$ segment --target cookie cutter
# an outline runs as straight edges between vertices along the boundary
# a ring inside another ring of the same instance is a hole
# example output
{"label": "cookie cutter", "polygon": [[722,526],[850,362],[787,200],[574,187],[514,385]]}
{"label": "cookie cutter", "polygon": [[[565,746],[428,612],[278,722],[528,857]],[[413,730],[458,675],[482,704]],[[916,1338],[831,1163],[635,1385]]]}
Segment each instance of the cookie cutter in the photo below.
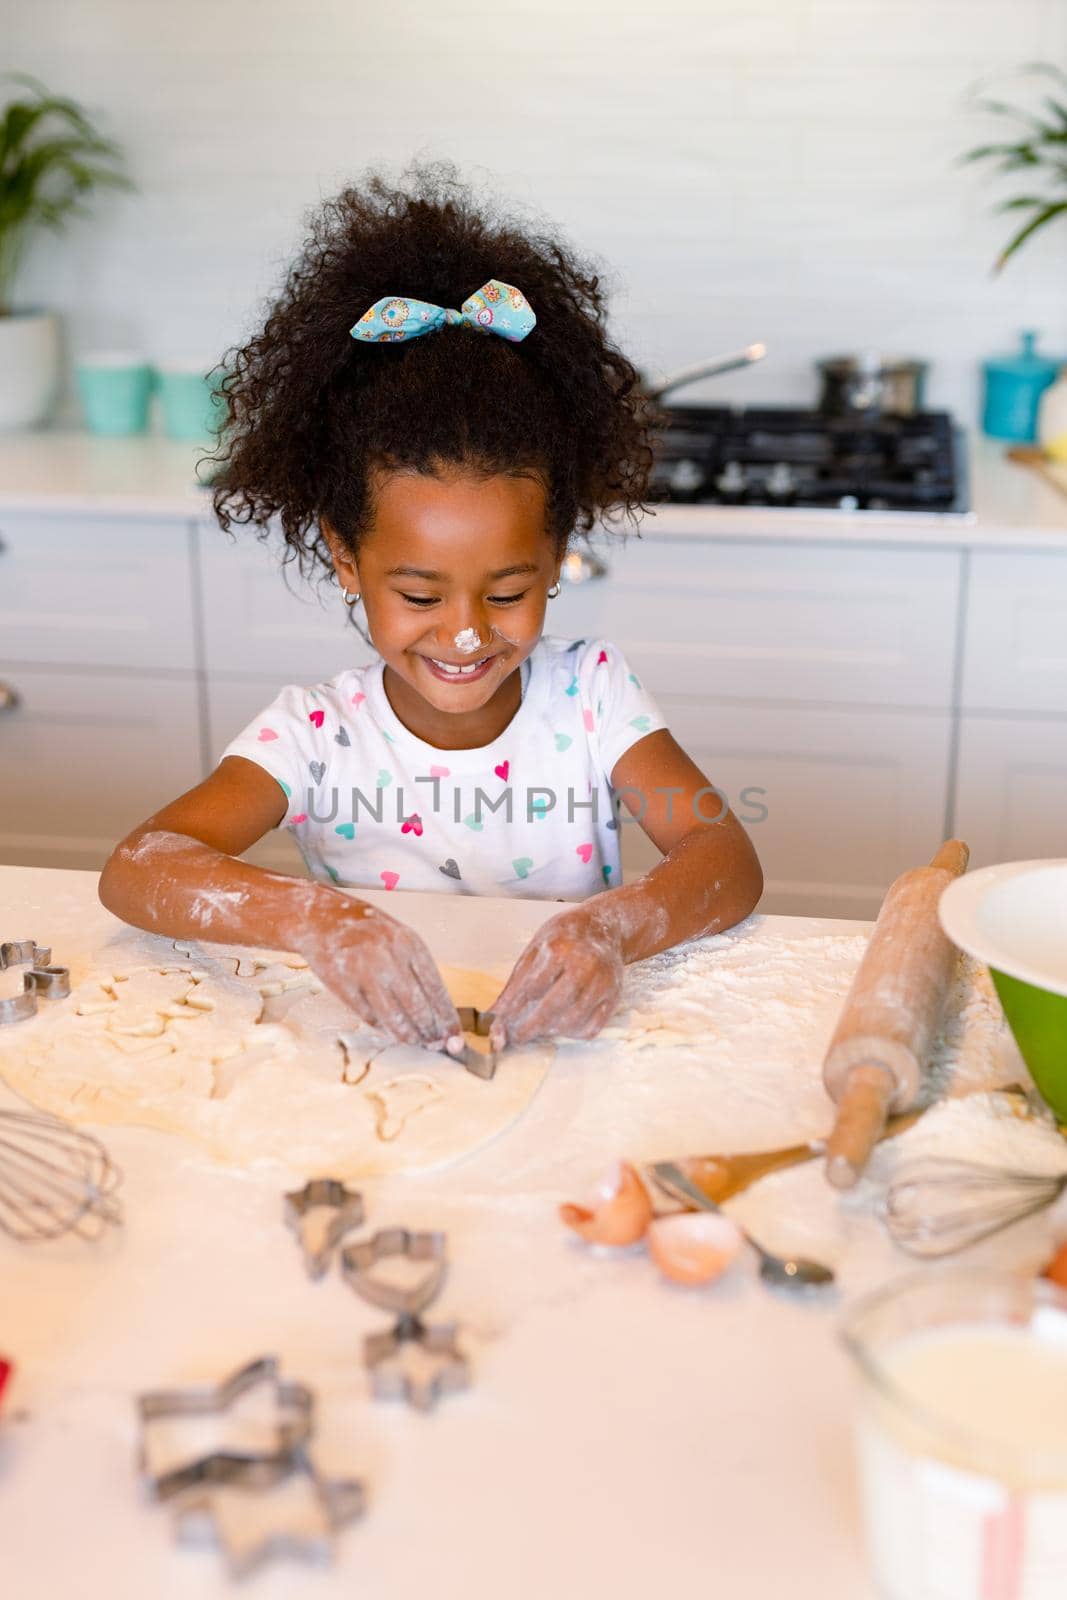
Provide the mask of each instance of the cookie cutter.
{"label": "cookie cutter", "polygon": [[51,965],[51,948],[37,945],[33,939],[0,942],[0,971],[16,965],[29,965],[31,970],[23,975],[23,993],[0,998],[0,1025],[24,1020],[36,1014],[39,995],[55,999],[67,997],[71,993],[69,968]]}
{"label": "cookie cutter", "polygon": [[[435,1299],[443,1284],[447,1268],[446,1237],[442,1232],[415,1232],[398,1227],[378,1231],[369,1239],[348,1247],[341,1253],[341,1272],[349,1286],[371,1304],[407,1317],[415,1317]],[[408,1287],[387,1283],[373,1276],[373,1268],[383,1260],[398,1257],[429,1264],[428,1270],[418,1282]]]}
{"label": "cookie cutter", "polygon": [[[463,1053],[455,1058],[472,1074],[485,1080],[491,1080],[495,1074],[497,1063],[497,1052],[482,1053],[469,1044],[465,1044]],[[457,1011],[463,1032],[472,1033],[479,1037],[488,1037],[495,1016],[491,1010],[481,1011],[472,1006],[458,1006]]]}
{"label": "cookie cutter", "polygon": [[[370,1377],[372,1393],[378,1399],[403,1399],[417,1410],[430,1411],[444,1394],[462,1390],[470,1386],[470,1365],[458,1343],[458,1326],[455,1322],[427,1326],[417,1315],[405,1315],[388,1331],[367,1336],[364,1341],[364,1362]],[[400,1364],[404,1347],[416,1344],[425,1356],[438,1358],[430,1372],[406,1372]]]}
{"label": "cookie cutter", "polygon": [[303,1447],[293,1453],[291,1471],[309,1477],[320,1518],[319,1525],[309,1530],[275,1525],[242,1540],[239,1526],[241,1502],[252,1498],[240,1493],[236,1501],[218,1488],[187,1498],[177,1509],[174,1526],[179,1544],[216,1547],[224,1557],[230,1577],[244,1578],[270,1560],[280,1556],[295,1557],[311,1563],[330,1564],[334,1553],[334,1535],[365,1512],[367,1496],[363,1482],[355,1479],[326,1479],[315,1467]]}
{"label": "cookie cutter", "polygon": [[[311,1436],[315,1395],[305,1384],[280,1378],[278,1357],[265,1356],[246,1364],[216,1385],[195,1385],[140,1394],[136,1401],[141,1427],[140,1469],[157,1500],[165,1501],[189,1489],[206,1485],[239,1485],[257,1488],[271,1487],[294,1470],[300,1452]],[[274,1448],[260,1451],[229,1449],[214,1450],[161,1473],[153,1473],[148,1464],[146,1437],[151,1423],[165,1419],[225,1414],[240,1398],[262,1383],[272,1384],[278,1409],[288,1414],[277,1426]]]}
{"label": "cookie cutter", "polygon": [[67,998],[71,992],[69,967],[39,963],[24,975],[24,990],[45,996],[52,999]]}
{"label": "cookie cutter", "polygon": [[[330,1178],[316,1178],[308,1181],[301,1190],[284,1193],[284,1221],[296,1234],[299,1240],[307,1273],[312,1280],[318,1280],[326,1273],[334,1250],[344,1235],[364,1222],[364,1205],[361,1193],[348,1189],[341,1181]],[[305,1220],[308,1212],[319,1208],[331,1208],[335,1212],[320,1240],[313,1245],[309,1240]]]}

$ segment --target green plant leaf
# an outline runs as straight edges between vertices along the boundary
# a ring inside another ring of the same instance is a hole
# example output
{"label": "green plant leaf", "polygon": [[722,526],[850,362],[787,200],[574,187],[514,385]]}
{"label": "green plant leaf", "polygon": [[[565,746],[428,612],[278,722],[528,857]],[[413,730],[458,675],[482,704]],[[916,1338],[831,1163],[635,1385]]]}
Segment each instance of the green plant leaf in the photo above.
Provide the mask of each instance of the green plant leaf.
{"label": "green plant leaf", "polygon": [[[976,109],[992,116],[1011,119],[1019,136],[1012,141],[994,140],[966,152],[957,161],[961,165],[989,162],[996,177],[1002,178],[1023,170],[1031,175],[1028,183],[1043,179],[1051,191],[1043,195],[1024,194],[996,203],[995,211],[1031,213],[1000,255],[993,269],[998,272],[1034,232],[1067,211],[1067,200],[1058,196],[1067,193],[1067,106],[1059,94],[1047,93],[1042,97],[1040,111],[1013,105],[983,93],[979,97],[976,91],[986,85],[975,85],[970,97]],[[1044,62],[1032,62],[1018,69],[1021,74],[1050,80],[1054,85],[1067,87],[1067,73],[1060,66]]]}
{"label": "green plant leaf", "polygon": [[87,199],[95,189],[129,190],[135,187],[121,170],[122,154],[117,143],[100,135],[80,106],[67,97],[51,95],[42,83],[26,74],[9,74],[0,80],[28,89],[36,98],[12,100],[0,115],[0,313],[4,308],[28,231],[37,225],[59,230],[69,218],[88,215]]}
{"label": "green plant leaf", "polygon": [[1013,238],[998,258],[995,269],[998,273],[1027,239],[1056,216],[1067,213],[1067,200],[1045,204],[1024,226]]}
{"label": "green plant leaf", "polygon": [[1003,102],[985,99],[976,102],[978,109],[992,115],[1009,117],[1038,130],[1045,128],[1043,120],[1034,113],[1015,107]]}
{"label": "green plant leaf", "polygon": [[999,203],[996,208],[999,212],[1029,208],[1042,209],[1050,203],[1050,196],[1019,196]]}
{"label": "green plant leaf", "polygon": [[1028,145],[1008,144],[989,144],[977,147],[963,154],[956,159],[959,164],[969,164],[973,162],[990,158],[1015,156],[1024,152],[1029,156],[1034,156]]}

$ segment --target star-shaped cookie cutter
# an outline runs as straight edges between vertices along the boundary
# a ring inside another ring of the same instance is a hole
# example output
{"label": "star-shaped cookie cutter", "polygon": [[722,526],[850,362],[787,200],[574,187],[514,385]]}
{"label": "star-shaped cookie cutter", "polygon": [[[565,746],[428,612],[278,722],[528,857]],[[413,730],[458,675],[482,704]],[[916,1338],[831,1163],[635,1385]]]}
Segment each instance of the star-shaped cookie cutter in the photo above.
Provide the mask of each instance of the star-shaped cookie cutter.
{"label": "star-shaped cookie cutter", "polygon": [[[341,1181],[330,1178],[310,1179],[302,1189],[285,1193],[283,1211],[285,1223],[296,1233],[300,1243],[307,1272],[312,1280],[320,1279],[327,1271],[334,1250],[345,1234],[363,1224],[365,1212],[361,1193],[347,1188]],[[313,1245],[309,1239],[306,1223],[307,1214],[315,1208],[332,1208],[335,1214],[328,1224],[321,1238]]]}
{"label": "star-shaped cookie cutter", "polygon": [[[469,1363],[458,1343],[458,1326],[455,1322],[435,1325],[424,1324],[418,1316],[402,1316],[392,1330],[367,1336],[364,1341],[364,1362],[369,1374],[373,1396],[382,1399],[402,1399],[417,1409],[429,1412],[444,1394],[468,1388],[470,1383]],[[415,1375],[402,1369],[402,1352],[405,1345],[417,1345],[425,1355],[440,1358],[431,1372]]]}
{"label": "star-shaped cookie cutter", "polygon": [[[446,1237],[442,1232],[413,1232],[398,1226],[378,1231],[369,1239],[348,1247],[341,1254],[341,1272],[346,1282],[363,1298],[372,1304],[386,1310],[413,1317],[428,1307],[440,1291],[447,1270]],[[380,1261],[401,1256],[415,1262],[429,1262],[428,1270],[417,1283],[406,1288],[374,1277],[373,1270]]]}
{"label": "star-shaped cookie cutter", "polygon": [[[196,1385],[150,1392],[140,1395],[136,1401],[141,1427],[140,1468],[155,1498],[163,1501],[196,1486],[219,1484],[237,1484],[253,1487],[269,1487],[293,1471],[299,1452],[311,1436],[315,1395],[305,1384],[280,1378],[278,1357],[266,1356],[250,1362],[216,1385]],[[274,1448],[259,1451],[217,1449],[155,1475],[148,1464],[147,1435],[152,1423],[163,1419],[224,1414],[243,1396],[263,1382],[273,1385],[277,1409],[287,1415],[277,1426]]]}
{"label": "star-shaped cookie cutter", "polygon": [[242,1503],[248,1501],[248,1510],[255,1497],[220,1486],[188,1498],[176,1509],[175,1530],[179,1543],[190,1545],[210,1544],[220,1550],[232,1578],[243,1578],[278,1556],[292,1556],[310,1562],[329,1564],[333,1559],[335,1534],[362,1514],[367,1504],[364,1483],[354,1479],[327,1479],[317,1471],[306,1451],[301,1448],[293,1453],[291,1471],[309,1477],[320,1519],[318,1526],[308,1531],[280,1525],[242,1539],[240,1526]]}
{"label": "star-shaped cookie cutter", "polygon": [[[492,1080],[497,1066],[497,1052],[482,1053],[469,1044],[465,1044],[463,1054],[455,1058],[473,1075],[486,1080]],[[457,1010],[463,1032],[472,1033],[479,1037],[488,1037],[495,1016],[491,1010],[481,1011],[472,1006],[458,1006]]]}
{"label": "star-shaped cookie cutter", "polygon": [[0,942],[0,971],[16,965],[28,965],[32,969],[23,975],[23,993],[0,998],[0,1024],[12,1023],[32,1017],[37,1011],[39,994],[51,998],[65,998],[71,993],[69,968],[51,965],[51,948],[39,946],[32,939]]}

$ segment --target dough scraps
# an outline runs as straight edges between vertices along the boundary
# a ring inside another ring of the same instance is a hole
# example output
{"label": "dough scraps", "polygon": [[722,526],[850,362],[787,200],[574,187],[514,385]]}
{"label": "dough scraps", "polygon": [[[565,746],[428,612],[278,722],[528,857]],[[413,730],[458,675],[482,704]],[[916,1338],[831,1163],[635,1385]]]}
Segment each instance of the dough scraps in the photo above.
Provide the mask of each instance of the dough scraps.
{"label": "dough scraps", "polygon": [[[274,1160],[306,1174],[353,1178],[433,1167],[460,1159],[502,1132],[525,1111],[547,1073],[555,1048],[542,1043],[506,1051],[492,1080],[480,1080],[449,1058],[411,1046],[388,1044],[322,986],[300,956],[205,943],[154,941],[160,956],[146,958],[143,935],[124,960],[124,941],[115,941],[68,1001],[56,1002],[0,1037],[0,1077],[33,1104],[78,1123],[145,1125],[188,1136],[225,1162],[243,1166]],[[455,1003],[487,1009],[502,987],[502,976],[442,966],[442,975]]]}

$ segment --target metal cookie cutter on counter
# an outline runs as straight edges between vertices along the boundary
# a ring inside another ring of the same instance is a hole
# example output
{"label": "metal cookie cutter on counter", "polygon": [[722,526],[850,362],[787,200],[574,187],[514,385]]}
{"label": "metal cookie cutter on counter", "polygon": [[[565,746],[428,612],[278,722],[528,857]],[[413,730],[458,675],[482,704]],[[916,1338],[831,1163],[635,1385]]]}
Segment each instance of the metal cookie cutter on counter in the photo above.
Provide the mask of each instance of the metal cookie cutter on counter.
{"label": "metal cookie cutter on counter", "polygon": [[[442,1395],[470,1387],[470,1371],[467,1359],[458,1343],[458,1325],[454,1323],[427,1325],[416,1315],[405,1315],[388,1331],[367,1336],[364,1342],[364,1357],[374,1396],[381,1399],[403,1399],[418,1410],[430,1411]],[[406,1370],[402,1364],[404,1347],[416,1347],[421,1358],[418,1371]]]}
{"label": "metal cookie cutter on counter", "polygon": [[51,948],[37,945],[34,939],[0,942],[0,971],[19,965],[29,966],[30,970],[23,975],[23,993],[0,998],[0,1024],[12,1023],[29,1018],[37,1012],[39,995],[54,999],[65,998],[71,994],[69,968],[51,964]]}
{"label": "metal cookie cutter on counter", "polygon": [[[348,1247],[341,1253],[341,1272],[346,1281],[361,1297],[380,1308],[414,1318],[435,1299],[444,1281],[447,1268],[446,1237],[441,1232],[413,1232],[397,1226],[379,1231],[369,1239]],[[405,1258],[410,1261],[428,1264],[428,1269],[416,1283],[405,1286],[373,1276],[375,1266],[389,1258]]]}
{"label": "metal cookie cutter on counter", "polygon": [[[299,1455],[313,1431],[314,1393],[303,1383],[280,1378],[278,1358],[268,1355],[247,1364],[216,1385],[185,1386],[146,1393],[136,1399],[141,1426],[140,1468],[156,1499],[165,1500],[191,1488],[207,1485],[236,1485],[258,1488],[270,1487],[285,1478],[300,1465]],[[215,1449],[162,1472],[152,1472],[146,1438],[154,1422],[227,1413],[237,1401],[262,1383],[272,1385],[278,1417],[272,1446],[263,1450]]]}
{"label": "metal cookie cutter on counter", "polygon": [[176,1531],[179,1542],[190,1546],[212,1545],[223,1553],[231,1578],[244,1578],[274,1557],[284,1555],[328,1566],[333,1557],[334,1535],[362,1514],[367,1504],[363,1482],[353,1479],[327,1479],[318,1472],[305,1450],[295,1451],[292,1471],[309,1481],[313,1502],[312,1514],[301,1517],[299,1526],[274,1525],[263,1528],[261,1516],[248,1519],[249,1503],[245,1495],[237,1499],[217,1487],[187,1498],[176,1509]]}
{"label": "metal cookie cutter on counter", "polygon": [[[427,1325],[419,1316],[439,1294],[447,1270],[446,1238],[443,1233],[417,1233],[393,1227],[341,1252],[342,1275],[356,1292],[373,1304],[400,1314],[393,1328],[364,1338],[364,1359],[375,1398],[404,1400],[419,1410],[429,1411],[445,1393],[469,1387],[470,1366],[458,1342],[458,1324]],[[429,1263],[429,1269],[415,1284],[405,1287],[374,1277],[374,1267],[386,1259],[403,1257],[410,1261]]]}
{"label": "metal cookie cutter on counter", "polygon": [[[497,1053],[492,1051],[482,1052],[467,1043],[462,1055],[456,1058],[473,1075],[488,1080],[493,1079],[497,1064]],[[493,1011],[480,1011],[472,1006],[458,1006],[457,1010],[464,1033],[471,1033],[478,1037],[488,1038],[494,1017]]]}
{"label": "metal cookie cutter on counter", "polygon": [[[350,1190],[340,1181],[331,1178],[310,1179],[301,1190],[287,1192],[284,1196],[284,1220],[300,1240],[307,1274],[314,1280],[323,1277],[327,1270],[335,1248],[346,1233],[363,1224],[364,1206],[362,1195],[358,1191]],[[325,1225],[312,1231],[310,1212],[329,1208],[334,1214]]]}

